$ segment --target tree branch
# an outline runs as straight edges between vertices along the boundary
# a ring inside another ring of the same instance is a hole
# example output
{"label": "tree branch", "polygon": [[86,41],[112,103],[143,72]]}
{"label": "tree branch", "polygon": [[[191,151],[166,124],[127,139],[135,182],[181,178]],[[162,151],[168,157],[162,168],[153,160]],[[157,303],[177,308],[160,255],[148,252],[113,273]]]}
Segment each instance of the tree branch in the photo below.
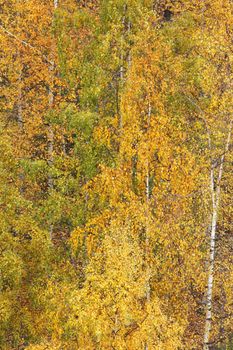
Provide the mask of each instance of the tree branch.
{"label": "tree branch", "polygon": [[0,24],[0,29],[9,36],[11,37],[20,43],[34,51],[50,65],[55,64],[51,61],[37,48],[24,40],[19,39],[16,35],[11,32],[1,25]]}

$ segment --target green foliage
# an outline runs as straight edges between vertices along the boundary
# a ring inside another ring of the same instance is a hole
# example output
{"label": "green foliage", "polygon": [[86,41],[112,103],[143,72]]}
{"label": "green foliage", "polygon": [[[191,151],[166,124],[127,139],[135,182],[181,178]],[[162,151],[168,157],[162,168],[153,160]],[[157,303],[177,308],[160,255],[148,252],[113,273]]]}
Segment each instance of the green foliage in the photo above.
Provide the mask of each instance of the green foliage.
{"label": "green foliage", "polygon": [[[208,246],[211,212],[210,172],[214,169],[215,194],[221,181],[221,198],[218,215],[213,298],[213,316],[211,338],[214,343],[225,343],[232,333],[232,294],[233,262],[231,256],[232,238],[232,146],[226,151],[226,138],[232,113],[231,73],[232,55],[230,1],[207,0],[205,4],[192,1],[112,0],[58,1],[58,8],[54,8],[55,2],[28,1],[18,0],[14,5],[12,1],[1,4],[2,24],[0,31],[3,50],[1,61],[1,84],[2,90],[0,124],[0,348],[4,350],[26,349],[31,350],[110,350],[160,350],[202,349],[207,274]],[[172,19],[166,20],[164,11],[170,9]],[[224,162],[222,180],[217,176]]]}

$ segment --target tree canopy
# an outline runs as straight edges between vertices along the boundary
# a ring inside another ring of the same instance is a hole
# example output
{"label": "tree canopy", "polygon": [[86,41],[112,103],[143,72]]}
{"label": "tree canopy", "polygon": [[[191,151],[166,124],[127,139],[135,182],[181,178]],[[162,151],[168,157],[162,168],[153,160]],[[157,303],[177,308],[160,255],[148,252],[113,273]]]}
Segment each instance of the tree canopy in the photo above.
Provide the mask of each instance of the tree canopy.
{"label": "tree canopy", "polygon": [[231,0],[207,0],[198,2],[191,0],[39,0],[9,0],[0,2],[1,75],[0,122],[0,348],[4,350],[166,350],[231,349],[233,334],[233,294],[232,290],[233,270],[233,229],[232,114],[232,62],[233,9]]}

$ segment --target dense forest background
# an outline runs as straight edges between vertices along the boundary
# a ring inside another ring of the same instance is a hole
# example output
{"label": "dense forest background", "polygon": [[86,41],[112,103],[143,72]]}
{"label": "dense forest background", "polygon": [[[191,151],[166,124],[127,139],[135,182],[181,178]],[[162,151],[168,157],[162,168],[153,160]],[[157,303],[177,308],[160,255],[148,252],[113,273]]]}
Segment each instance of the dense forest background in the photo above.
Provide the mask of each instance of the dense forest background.
{"label": "dense forest background", "polygon": [[231,0],[79,0],[0,0],[0,38],[1,42],[0,149],[0,349],[5,350],[127,350],[165,350],[232,349],[233,327],[233,196],[233,149],[231,141],[232,121],[233,5]]}

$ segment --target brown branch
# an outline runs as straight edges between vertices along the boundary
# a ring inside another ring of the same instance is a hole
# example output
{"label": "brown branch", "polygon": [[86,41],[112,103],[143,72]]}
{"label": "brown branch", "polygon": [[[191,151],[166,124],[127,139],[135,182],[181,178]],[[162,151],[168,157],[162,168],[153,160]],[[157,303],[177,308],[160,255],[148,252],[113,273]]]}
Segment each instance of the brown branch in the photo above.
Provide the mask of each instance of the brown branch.
{"label": "brown branch", "polygon": [[124,334],[124,338],[125,338],[130,335],[130,334],[138,329],[144,322],[148,316],[148,313],[147,313],[140,323],[138,323],[134,322],[131,326],[131,328]]}

